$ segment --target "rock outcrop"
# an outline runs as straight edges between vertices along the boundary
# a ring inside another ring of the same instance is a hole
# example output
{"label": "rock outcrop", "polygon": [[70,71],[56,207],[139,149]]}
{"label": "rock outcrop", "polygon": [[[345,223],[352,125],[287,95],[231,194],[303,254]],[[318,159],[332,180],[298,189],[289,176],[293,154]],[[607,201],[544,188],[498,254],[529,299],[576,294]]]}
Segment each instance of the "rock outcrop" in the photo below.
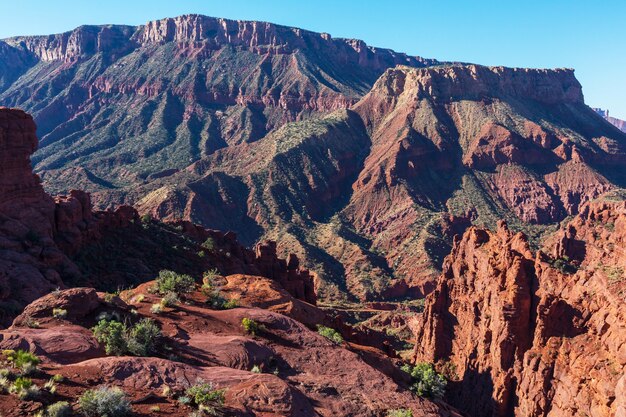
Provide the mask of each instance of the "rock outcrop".
{"label": "rock outcrop", "polygon": [[511,233],[502,222],[495,233],[472,227],[454,245],[453,251],[446,259],[443,273],[435,290],[427,299],[425,312],[416,327],[417,341],[414,360],[444,363],[448,361],[456,371],[456,379],[448,385],[447,401],[473,416],[564,416],[575,415],[616,416],[625,412],[626,330],[624,299],[626,292],[625,258],[626,206],[623,202],[599,201],[585,204],[575,218],[549,242],[543,252],[531,253],[524,235]]}
{"label": "rock outcrop", "polygon": [[612,189],[626,186],[626,137],[584,104],[581,86],[571,69],[528,69],[442,63],[367,46],[362,42],[261,22],[235,21],[191,15],[151,22],[142,26],[84,26],[66,34],[6,39],[0,49],[0,69],[0,102],[34,111],[43,145],[34,157],[35,167],[49,191],[66,193],[76,187],[92,193],[95,208],[104,209],[130,204],[162,221],[187,220],[211,229],[232,230],[248,248],[265,240],[278,240],[277,255],[296,254],[303,267],[315,271],[317,291],[322,299],[366,300],[420,297],[432,290],[444,256],[450,252],[452,235],[445,219],[465,219],[456,224],[491,226],[504,217],[512,229],[532,232],[534,243],[551,225],[577,213],[583,204]]}
{"label": "rock outcrop", "polygon": [[[246,249],[238,242],[235,234],[205,229],[187,222],[182,222],[169,226],[149,220],[143,225],[136,210],[129,206],[121,206],[111,211],[93,211],[89,193],[73,190],[66,196],[52,197],[46,194],[37,175],[32,172],[30,157],[37,147],[36,127],[32,118],[21,110],[0,108],[0,318],[4,324],[18,313],[26,304],[58,288],[64,288],[67,283],[89,285],[111,291],[118,287],[153,279],[160,269],[173,269],[198,275],[214,267],[224,273],[243,273],[264,276],[274,280],[293,296],[312,304],[316,303],[313,274],[301,267],[295,254],[284,260],[277,256],[275,242],[262,242],[253,250]],[[200,258],[198,251],[210,252],[207,257]],[[209,239],[213,247],[207,249],[202,246]],[[188,246],[194,241],[194,249]],[[182,248],[173,251],[172,246]],[[146,258],[148,253],[155,258]]]}
{"label": "rock outcrop", "polygon": [[[303,317],[312,324],[315,317],[323,317],[323,313],[315,307],[293,299],[271,279],[239,275],[225,277],[224,295],[240,300],[241,308],[220,311],[207,308],[206,296],[199,291],[188,294],[184,303],[154,315],[150,306],[159,301],[159,295],[147,291],[153,282],[121,293],[120,297],[108,301],[92,289],[78,288],[60,291],[32,302],[8,330],[0,331],[0,349],[24,349],[36,354],[43,360],[40,373],[33,375],[34,382],[41,385],[48,374],[60,374],[65,378],[56,384],[56,391],[35,401],[23,400],[4,392],[0,392],[0,413],[18,416],[30,415],[41,403],[48,404],[62,398],[76,406],[76,399],[87,389],[102,385],[117,386],[124,390],[131,400],[134,414],[140,416],[154,415],[156,405],[162,413],[178,417],[188,415],[193,409],[178,399],[189,386],[201,379],[225,391],[225,402],[219,409],[227,416],[288,416],[292,417],[353,415],[377,417],[395,409],[411,410],[413,416],[454,417],[460,415],[449,406],[417,397],[407,389],[404,380],[395,381],[376,365],[384,364],[397,371],[393,362],[375,349],[366,349],[350,343],[336,344],[292,318],[268,310],[248,307],[249,303],[260,304],[273,310],[281,309],[289,302],[294,308],[284,311],[291,316],[304,307],[309,313]],[[148,318],[158,325],[163,334],[156,352],[147,357],[107,356],[88,328],[104,316],[117,317],[127,323]],[[255,335],[245,331],[241,323],[244,318],[254,320],[259,326]],[[63,317],[54,317],[54,308],[62,308],[68,313]],[[27,328],[28,318],[38,320],[38,329]],[[374,366],[368,359],[379,354],[379,362]]]}
{"label": "rock outcrop", "polygon": [[607,120],[612,124],[621,130],[621,131],[626,132],[626,121],[612,117],[608,117]]}

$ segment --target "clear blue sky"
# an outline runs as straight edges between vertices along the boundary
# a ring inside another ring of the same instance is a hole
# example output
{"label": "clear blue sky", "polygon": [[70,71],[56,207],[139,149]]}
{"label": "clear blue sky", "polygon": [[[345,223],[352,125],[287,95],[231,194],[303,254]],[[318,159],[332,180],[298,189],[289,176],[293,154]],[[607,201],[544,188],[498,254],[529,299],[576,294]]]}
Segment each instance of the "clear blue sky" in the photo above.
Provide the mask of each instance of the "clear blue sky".
{"label": "clear blue sky", "polygon": [[107,0],[103,1],[75,0],[0,0],[2,7],[0,18],[0,38],[18,35],[61,33],[83,24],[121,23],[135,25],[160,18],[192,13],[236,19],[261,20],[328,33],[335,37],[359,38],[372,45],[437,59],[473,62],[482,64],[527,67],[572,67],[583,86],[588,105],[608,108],[614,116],[626,119],[626,0],[593,1],[589,0],[477,0],[473,1],[449,0],[386,0]]}

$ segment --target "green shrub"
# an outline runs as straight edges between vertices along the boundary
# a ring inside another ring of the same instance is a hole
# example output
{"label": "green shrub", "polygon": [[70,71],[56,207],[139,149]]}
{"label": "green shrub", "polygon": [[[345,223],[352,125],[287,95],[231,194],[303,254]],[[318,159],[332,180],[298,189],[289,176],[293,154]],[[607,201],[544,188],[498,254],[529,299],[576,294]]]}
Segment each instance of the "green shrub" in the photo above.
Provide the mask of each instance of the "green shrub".
{"label": "green shrub", "polygon": [[59,308],[54,308],[53,311],[53,317],[60,319],[62,319],[66,318],[68,313],[67,310]]}
{"label": "green shrub", "polygon": [[261,329],[261,327],[257,322],[252,319],[244,317],[242,320],[242,326],[245,332],[249,334],[254,336],[254,335],[258,334]]}
{"label": "green shrub", "polygon": [[151,215],[146,213],[147,214],[142,215],[141,217],[141,221],[143,224],[147,224],[151,222],[152,221],[152,217]]}
{"label": "green shrub", "polygon": [[101,387],[95,390],[88,390],[78,400],[79,406],[83,415],[87,417],[123,417],[131,414],[131,410],[130,403],[124,392],[120,388]]}
{"label": "green shrub", "polygon": [[413,381],[412,386],[412,390],[418,395],[423,397],[438,398],[442,398],[445,393],[445,389],[447,381],[443,375],[437,373],[433,365],[429,363],[419,363],[414,366],[406,365],[402,367],[402,370],[408,373],[411,377]]}
{"label": "green shrub", "polygon": [[68,402],[63,401],[57,402],[47,407],[46,412],[47,417],[68,417],[72,415],[72,409]]}
{"label": "green shrub", "polygon": [[164,309],[163,305],[160,303],[156,303],[152,305],[150,309],[150,312],[157,315],[162,313]]}
{"label": "green shrub", "polygon": [[118,356],[127,354],[131,354],[137,356],[147,356],[155,353],[158,341],[161,337],[160,330],[154,321],[146,318],[141,320],[129,329],[124,323],[113,320],[109,321],[105,320],[101,320],[92,330],[96,339],[105,345],[105,350],[108,355],[114,355]]}
{"label": "green shrub", "polygon": [[104,344],[107,355],[114,355],[118,356],[126,354],[128,351],[128,347],[126,337],[128,330],[126,325],[118,321],[112,320],[111,321],[105,320],[101,320],[92,330],[97,341]]}
{"label": "green shrub", "polygon": [[254,365],[250,371],[250,372],[259,374],[263,372],[262,371],[259,365]]}
{"label": "green shrub", "polygon": [[6,350],[2,353],[8,361],[16,368],[20,369],[23,374],[29,374],[37,370],[37,367],[41,362],[39,358],[35,355],[27,351],[21,350]]}
{"label": "green shrub", "polygon": [[223,405],[224,401],[224,390],[216,390],[211,383],[198,380],[196,384],[188,388],[185,393],[194,403],[200,410],[214,416]]}
{"label": "green shrub", "polygon": [[413,412],[409,409],[396,409],[392,410],[389,410],[386,417],[413,417]]}
{"label": "green shrub", "polygon": [[34,384],[30,378],[24,377],[18,377],[9,388],[10,393],[15,394],[22,400],[32,399],[36,397],[39,393],[39,388]]}
{"label": "green shrub", "polygon": [[335,330],[329,327],[318,325],[318,333],[336,344],[339,344],[343,343],[343,337]]}
{"label": "green shrub", "polygon": [[195,287],[195,281],[191,276],[183,274],[178,274],[172,271],[166,270],[161,270],[156,281],[158,292],[163,295],[170,293],[174,293],[180,296],[194,291]]}
{"label": "green shrub", "polygon": [[160,302],[161,306],[165,308],[166,307],[173,307],[180,303],[180,300],[177,294],[172,292],[169,292],[164,295]]}
{"label": "green shrub", "polygon": [[578,268],[577,266],[571,263],[569,257],[565,256],[564,257],[558,258],[552,261],[552,266],[560,271],[565,274],[573,274],[577,272]]}
{"label": "green shrub", "polygon": [[222,303],[221,309],[225,309],[224,310],[236,308],[238,307],[238,300],[233,298],[226,300]]}
{"label": "green shrub", "polygon": [[210,237],[205,240],[205,241],[201,246],[205,249],[210,252],[213,252],[215,249],[215,240],[211,237]]}
{"label": "green shrub", "polygon": [[127,341],[128,351],[135,356],[146,356],[154,354],[157,349],[157,345],[161,337],[161,331],[153,320],[146,318],[141,320],[130,329],[126,337]]}

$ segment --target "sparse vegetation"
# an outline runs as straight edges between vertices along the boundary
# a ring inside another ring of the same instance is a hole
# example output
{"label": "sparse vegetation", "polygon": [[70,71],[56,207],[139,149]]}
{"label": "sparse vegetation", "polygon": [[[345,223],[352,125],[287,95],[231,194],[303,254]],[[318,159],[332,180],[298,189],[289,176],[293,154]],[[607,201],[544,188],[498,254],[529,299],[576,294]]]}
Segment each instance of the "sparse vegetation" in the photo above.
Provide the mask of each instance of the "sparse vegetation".
{"label": "sparse vegetation", "polygon": [[389,410],[387,413],[386,417],[413,417],[413,412],[409,409],[395,409],[393,410]]}
{"label": "sparse vegetation", "polygon": [[66,309],[58,308],[54,308],[53,311],[53,317],[57,318],[58,319],[62,319],[66,318],[68,313]]}
{"label": "sparse vegetation", "polygon": [[131,354],[137,356],[146,356],[154,354],[157,348],[157,344],[161,336],[160,330],[153,320],[146,318],[141,320],[133,326],[129,328],[124,324],[118,321],[113,320],[109,321],[105,320],[101,320],[92,330],[96,339],[105,345],[105,350],[108,355],[120,355]]}
{"label": "sparse vegetation", "polygon": [[16,395],[23,400],[31,399],[36,398],[40,391],[30,378],[20,376],[22,377],[17,378],[9,388],[9,392]]}
{"label": "sparse vegetation", "polygon": [[128,349],[126,338],[127,328],[125,324],[115,320],[101,320],[92,330],[97,341],[104,344],[106,354],[119,356],[127,353]]}
{"label": "sparse vegetation", "polygon": [[564,256],[565,257],[558,258],[552,261],[552,266],[557,269],[563,273],[568,274],[575,274],[578,269],[578,267],[572,263],[568,257]]}
{"label": "sparse vegetation", "polygon": [[150,309],[150,312],[154,314],[161,314],[163,311],[163,305],[160,303],[155,303],[157,304],[153,304]]}
{"label": "sparse vegetation", "polygon": [[261,329],[261,327],[255,320],[245,317],[242,320],[242,326],[245,332],[249,334],[254,336],[258,334]]}
{"label": "sparse vegetation", "polygon": [[414,366],[406,365],[401,368],[411,376],[413,381],[412,385],[412,389],[418,396],[441,399],[445,393],[445,389],[447,382],[444,376],[436,372],[436,371],[433,365],[429,363],[419,363]]}
{"label": "sparse vegetation", "polygon": [[198,380],[196,384],[188,388],[185,393],[193,402],[197,406],[199,410],[209,415],[216,415],[223,406],[224,400],[224,390],[215,389],[212,383]]}
{"label": "sparse vegetation", "polygon": [[167,270],[163,270],[159,272],[159,277],[156,279],[157,291],[162,295],[173,293],[179,296],[191,293],[195,288],[195,281],[191,276],[184,274],[178,274],[175,272]]}
{"label": "sparse vegetation", "polygon": [[160,302],[161,306],[165,308],[169,307],[173,307],[180,303],[180,300],[177,294],[173,292],[169,292],[164,295]]}
{"label": "sparse vegetation", "polygon": [[69,403],[64,401],[60,401],[62,402],[57,402],[47,407],[45,415],[48,417],[69,417],[72,413],[72,409]]}
{"label": "sparse vegetation", "polygon": [[209,252],[213,252],[215,249],[215,241],[212,237],[208,237],[205,241],[201,246]]}
{"label": "sparse vegetation", "polygon": [[336,344],[340,344],[343,343],[343,337],[336,330],[326,326],[318,325],[318,333],[326,338]]}
{"label": "sparse vegetation", "polygon": [[101,387],[94,390],[88,390],[80,397],[78,401],[82,414],[87,417],[123,417],[128,415],[132,412],[130,403],[126,395],[121,389],[114,387]]}
{"label": "sparse vegetation", "polygon": [[35,372],[37,368],[41,361],[37,356],[29,352],[22,350],[6,350],[1,352],[8,362],[12,364],[13,367],[19,369],[23,375],[27,375]]}

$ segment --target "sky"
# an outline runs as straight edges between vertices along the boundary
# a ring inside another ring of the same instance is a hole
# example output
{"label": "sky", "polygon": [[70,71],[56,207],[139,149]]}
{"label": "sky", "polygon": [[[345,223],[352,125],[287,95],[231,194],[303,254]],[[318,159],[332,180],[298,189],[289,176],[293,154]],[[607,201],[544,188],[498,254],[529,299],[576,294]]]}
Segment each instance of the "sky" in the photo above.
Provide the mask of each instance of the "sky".
{"label": "sky", "polygon": [[151,20],[191,13],[242,20],[261,20],[330,34],[334,37],[360,38],[369,45],[390,48],[400,52],[436,59],[518,67],[549,68],[566,67],[575,69],[588,105],[609,109],[612,116],[626,120],[626,0],[593,1],[589,0],[430,0],[183,0],[107,0],[103,1],[73,0],[0,0],[0,39],[12,36],[60,33],[84,24],[122,24],[139,25]]}

